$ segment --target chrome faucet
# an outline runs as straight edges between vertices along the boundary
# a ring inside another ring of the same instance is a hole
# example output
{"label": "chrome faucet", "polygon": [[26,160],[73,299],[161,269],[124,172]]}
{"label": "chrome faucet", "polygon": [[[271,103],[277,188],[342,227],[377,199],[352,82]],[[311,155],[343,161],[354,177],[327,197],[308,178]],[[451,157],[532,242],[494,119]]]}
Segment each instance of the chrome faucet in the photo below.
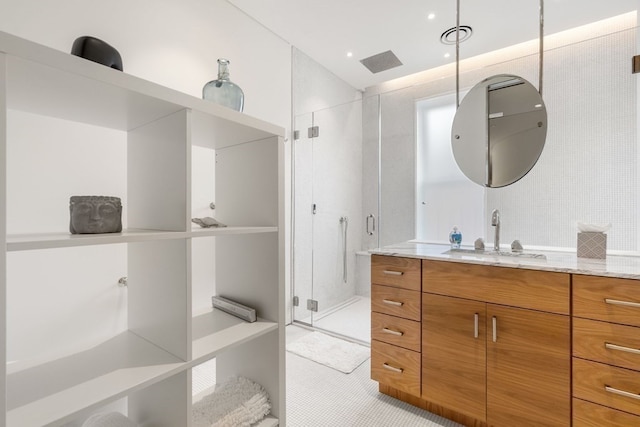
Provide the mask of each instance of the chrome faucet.
{"label": "chrome faucet", "polygon": [[500,213],[498,209],[494,209],[492,213],[491,224],[491,225],[495,227],[494,248],[495,252],[500,250]]}

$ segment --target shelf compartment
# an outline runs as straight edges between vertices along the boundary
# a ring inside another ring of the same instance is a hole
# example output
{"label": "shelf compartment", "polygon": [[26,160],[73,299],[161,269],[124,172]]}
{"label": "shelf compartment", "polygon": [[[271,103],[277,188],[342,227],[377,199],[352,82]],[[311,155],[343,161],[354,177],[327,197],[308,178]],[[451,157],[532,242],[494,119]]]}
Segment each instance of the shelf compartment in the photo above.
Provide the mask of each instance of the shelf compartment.
{"label": "shelf compartment", "polygon": [[189,363],[191,368],[210,359],[225,350],[237,346],[270,332],[278,329],[278,324],[260,318],[255,322],[250,323],[219,310],[212,308],[210,311],[192,318],[192,357]]}
{"label": "shelf compartment", "polygon": [[[194,368],[195,369],[202,367],[205,365],[210,364],[210,365],[203,368],[199,373],[205,376],[204,381],[206,381],[209,385],[192,395],[192,402],[194,404],[215,391],[216,385],[216,366],[215,361],[211,362],[207,362]],[[252,425],[252,427],[277,427],[279,424],[279,419],[269,413],[264,419]],[[195,381],[196,372],[194,370],[193,375]]]}
{"label": "shelf compartment", "polygon": [[278,232],[278,227],[234,227],[212,228],[194,228],[187,232],[127,229],[120,233],[90,234],[72,234],[64,232],[54,233],[24,234],[7,235],[7,252],[18,251],[72,247],[150,241],[205,237],[212,237],[226,235],[235,235],[269,233]]}
{"label": "shelf compartment", "polygon": [[87,350],[34,367],[9,374],[7,378],[7,427],[21,427],[58,425],[71,421],[82,414],[86,415],[92,410],[156,383],[185,369],[185,362],[130,332],[124,332],[105,342]]}
{"label": "shelf compartment", "polygon": [[195,144],[217,148],[275,136],[285,136],[283,128],[201,99],[57,50],[19,38],[0,31],[0,51],[7,54],[8,83],[7,100],[8,108],[116,129],[128,131],[184,109],[193,110],[196,129],[210,135]]}

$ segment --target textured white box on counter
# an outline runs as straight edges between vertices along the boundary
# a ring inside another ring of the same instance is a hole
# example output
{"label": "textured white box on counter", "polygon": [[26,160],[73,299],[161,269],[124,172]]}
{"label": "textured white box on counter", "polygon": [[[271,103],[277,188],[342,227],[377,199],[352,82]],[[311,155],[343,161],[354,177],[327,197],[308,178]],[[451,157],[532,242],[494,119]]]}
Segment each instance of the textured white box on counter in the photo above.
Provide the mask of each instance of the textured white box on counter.
{"label": "textured white box on counter", "polygon": [[581,258],[587,258],[604,259],[606,258],[607,240],[607,235],[602,232],[579,232],[577,235],[577,256]]}

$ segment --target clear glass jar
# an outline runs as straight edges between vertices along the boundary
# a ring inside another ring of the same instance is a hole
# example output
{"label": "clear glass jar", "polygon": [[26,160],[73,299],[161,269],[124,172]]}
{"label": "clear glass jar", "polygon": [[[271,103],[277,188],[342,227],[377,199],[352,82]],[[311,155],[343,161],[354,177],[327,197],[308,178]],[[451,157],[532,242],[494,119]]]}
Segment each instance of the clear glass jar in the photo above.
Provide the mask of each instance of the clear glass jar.
{"label": "clear glass jar", "polygon": [[221,58],[217,60],[218,64],[218,78],[207,83],[203,88],[203,99],[209,101],[228,107],[242,113],[244,105],[244,94],[241,88],[229,80],[229,66],[230,62],[226,59]]}

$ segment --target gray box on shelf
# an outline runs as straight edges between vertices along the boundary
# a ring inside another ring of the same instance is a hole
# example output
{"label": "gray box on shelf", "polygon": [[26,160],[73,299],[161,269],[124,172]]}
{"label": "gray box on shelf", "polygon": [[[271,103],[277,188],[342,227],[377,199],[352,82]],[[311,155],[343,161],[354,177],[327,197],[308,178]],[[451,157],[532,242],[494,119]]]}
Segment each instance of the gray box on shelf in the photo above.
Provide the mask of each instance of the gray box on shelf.
{"label": "gray box on shelf", "polygon": [[251,323],[257,321],[256,311],[252,308],[241,304],[235,301],[225,298],[218,296],[212,296],[212,307],[219,309],[239,318]]}
{"label": "gray box on shelf", "polygon": [[581,258],[606,259],[607,239],[607,235],[602,232],[579,232],[577,235],[577,256]]}

